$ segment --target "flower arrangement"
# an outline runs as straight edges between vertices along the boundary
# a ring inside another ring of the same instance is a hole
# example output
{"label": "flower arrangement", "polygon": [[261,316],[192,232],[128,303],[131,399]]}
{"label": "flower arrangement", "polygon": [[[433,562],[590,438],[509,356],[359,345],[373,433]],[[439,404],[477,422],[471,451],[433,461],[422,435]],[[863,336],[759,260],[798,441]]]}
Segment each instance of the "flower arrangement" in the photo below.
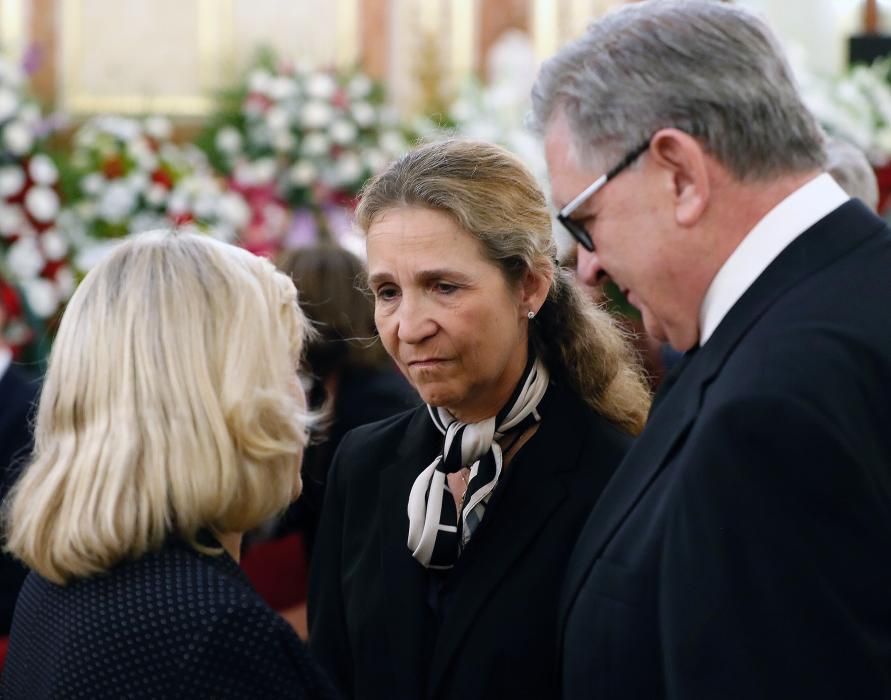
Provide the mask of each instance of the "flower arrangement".
{"label": "flower arrangement", "polygon": [[213,173],[203,153],[195,146],[174,144],[171,139],[172,126],[166,118],[152,117],[142,120],[104,114],[86,121],[73,136],[73,148],[66,178],[66,193],[72,204],[59,215],[60,224],[77,251],[76,266],[86,272],[114,243],[114,239],[158,227],[173,225],[211,229],[214,234],[226,240],[234,240],[247,222],[249,213],[246,203],[238,193],[226,191],[224,185]]}
{"label": "flower arrangement", "polygon": [[853,67],[841,78],[833,80],[818,77],[801,71],[799,79],[805,101],[829,133],[849,141],[863,150],[875,165],[882,165],[891,160],[891,57],[875,61],[872,65],[858,65]]}
{"label": "flower arrangement", "polygon": [[271,253],[280,248],[299,246],[323,234],[340,239],[350,236],[349,211],[363,182],[407,149],[412,136],[400,123],[395,112],[385,105],[382,87],[360,72],[340,74],[332,70],[312,70],[278,61],[266,53],[248,75],[245,83],[223,95],[220,110],[200,142],[217,168],[228,176],[231,188],[244,194],[251,206],[252,219],[243,243],[256,252]]}
{"label": "flower arrangement", "polygon": [[40,108],[27,94],[25,71],[5,58],[0,57],[0,281],[4,281],[2,291],[7,314],[12,317],[6,325],[3,339],[17,351],[33,339],[40,327],[51,322],[74,289],[75,279],[68,262],[68,245],[57,224],[61,203],[59,192],[59,171],[55,162],[46,151],[47,137],[53,129],[53,120],[44,117]]}

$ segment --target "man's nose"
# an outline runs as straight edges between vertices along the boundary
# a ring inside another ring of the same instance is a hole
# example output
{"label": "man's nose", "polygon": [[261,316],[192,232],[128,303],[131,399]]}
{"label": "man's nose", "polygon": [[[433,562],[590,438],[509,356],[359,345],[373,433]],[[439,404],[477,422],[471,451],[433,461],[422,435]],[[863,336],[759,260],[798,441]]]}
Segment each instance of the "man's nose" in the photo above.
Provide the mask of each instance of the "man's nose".
{"label": "man's nose", "polygon": [[598,287],[606,281],[607,274],[601,264],[598,253],[589,251],[579,244],[577,247],[577,255],[576,270],[578,279],[585,285],[593,287]]}

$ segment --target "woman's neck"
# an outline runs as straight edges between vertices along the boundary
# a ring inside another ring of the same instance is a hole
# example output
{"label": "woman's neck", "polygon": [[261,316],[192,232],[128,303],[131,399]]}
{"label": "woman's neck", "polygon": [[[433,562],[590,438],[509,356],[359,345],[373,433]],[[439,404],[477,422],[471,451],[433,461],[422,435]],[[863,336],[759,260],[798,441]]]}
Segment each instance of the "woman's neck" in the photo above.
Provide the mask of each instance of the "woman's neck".
{"label": "woman's neck", "polygon": [[240,560],[240,550],[243,533],[215,533],[215,536],[228,554],[238,563]]}

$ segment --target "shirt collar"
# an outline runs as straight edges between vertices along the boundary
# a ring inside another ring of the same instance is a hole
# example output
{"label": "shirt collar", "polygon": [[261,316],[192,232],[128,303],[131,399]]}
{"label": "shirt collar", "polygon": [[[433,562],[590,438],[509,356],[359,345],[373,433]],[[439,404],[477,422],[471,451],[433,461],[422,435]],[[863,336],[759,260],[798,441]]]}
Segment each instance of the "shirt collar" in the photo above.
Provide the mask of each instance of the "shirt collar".
{"label": "shirt collar", "polygon": [[701,305],[699,317],[700,336],[699,345],[704,345],[715,331],[729,311],[768,266],[790,243],[825,216],[847,201],[849,197],[828,173],[822,173],[782,200],[754,226],[724,263],[711,283]]}
{"label": "shirt collar", "polygon": [[5,375],[12,361],[12,354],[8,347],[0,347],[0,380]]}

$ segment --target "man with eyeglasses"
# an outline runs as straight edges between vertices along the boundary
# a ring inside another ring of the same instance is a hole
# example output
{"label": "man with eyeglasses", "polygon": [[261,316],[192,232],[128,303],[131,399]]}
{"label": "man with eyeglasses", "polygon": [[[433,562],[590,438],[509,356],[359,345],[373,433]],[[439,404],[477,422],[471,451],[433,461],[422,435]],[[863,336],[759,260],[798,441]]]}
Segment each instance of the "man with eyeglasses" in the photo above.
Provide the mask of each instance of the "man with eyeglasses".
{"label": "man with eyeglasses", "polygon": [[859,201],[850,199],[824,171],[823,134],[796,91],[787,63],[771,31],[753,15],[729,4],[704,1],[652,0],[624,6],[597,22],[543,66],[533,91],[534,124],[544,137],[553,197],[587,264],[601,267],[641,311],[645,325],[687,355],[656,396],[649,423],[600,498],[575,547],[560,605],[558,637],[565,698],[872,698],[891,697],[891,327],[885,317],[891,307],[891,230]]}

